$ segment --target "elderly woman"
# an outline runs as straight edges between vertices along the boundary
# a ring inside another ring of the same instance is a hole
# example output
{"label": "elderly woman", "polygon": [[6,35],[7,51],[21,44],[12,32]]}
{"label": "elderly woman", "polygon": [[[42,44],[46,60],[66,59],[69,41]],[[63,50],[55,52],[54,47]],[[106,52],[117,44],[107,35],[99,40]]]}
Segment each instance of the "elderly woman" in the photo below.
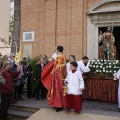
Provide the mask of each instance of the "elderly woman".
{"label": "elderly woman", "polygon": [[18,77],[19,73],[19,67],[17,68],[17,72],[13,72],[9,69],[11,68],[10,61],[4,61],[3,66],[3,68],[1,72],[3,77],[6,81],[5,84],[1,83],[0,84],[0,88],[1,98],[0,113],[0,120],[6,120],[7,113],[9,106],[11,95],[13,88],[13,82],[14,78]]}

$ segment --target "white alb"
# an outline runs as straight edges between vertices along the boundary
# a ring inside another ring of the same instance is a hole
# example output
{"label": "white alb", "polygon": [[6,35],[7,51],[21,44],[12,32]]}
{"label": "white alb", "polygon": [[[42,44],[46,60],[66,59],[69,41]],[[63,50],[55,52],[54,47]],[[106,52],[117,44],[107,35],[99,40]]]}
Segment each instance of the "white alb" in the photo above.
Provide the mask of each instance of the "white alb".
{"label": "white alb", "polygon": [[118,108],[120,108],[120,70],[118,70],[118,72],[114,74],[114,78],[115,76],[118,80],[119,78],[119,80],[118,93]]}
{"label": "white alb", "polygon": [[90,67],[89,69],[90,62],[88,62],[86,66],[84,64],[82,60],[81,60],[77,62],[78,64],[77,70],[81,72],[81,74],[86,73],[90,71]]}

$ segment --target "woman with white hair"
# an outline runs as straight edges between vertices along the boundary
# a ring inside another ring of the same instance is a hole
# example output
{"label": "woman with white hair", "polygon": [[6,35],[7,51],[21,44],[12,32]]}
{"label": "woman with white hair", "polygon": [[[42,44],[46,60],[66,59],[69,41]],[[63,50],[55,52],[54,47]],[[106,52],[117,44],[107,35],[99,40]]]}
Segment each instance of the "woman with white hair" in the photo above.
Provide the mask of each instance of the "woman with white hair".
{"label": "woman with white hair", "polygon": [[9,107],[11,95],[13,88],[13,82],[14,78],[16,78],[19,74],[19,67],[18,65],[17,72],[16,72],[11,71],[10,67],[11,69],[10,61],[4,61],[3,65],[3,69],[1,71],[2,75],[5,80],[5,81],[4,85],[3,83],[0,83],[0,88],[1,98],[0,113],[0,120],[6,120],[7,112]]}

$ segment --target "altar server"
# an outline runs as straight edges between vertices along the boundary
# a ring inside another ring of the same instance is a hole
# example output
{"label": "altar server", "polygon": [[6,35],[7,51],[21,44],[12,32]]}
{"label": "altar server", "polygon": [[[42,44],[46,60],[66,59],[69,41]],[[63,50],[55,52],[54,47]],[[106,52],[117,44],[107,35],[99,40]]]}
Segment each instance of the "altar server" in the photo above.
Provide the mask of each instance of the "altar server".
{"label": "altar server", "polygon": [[69,57],[69,61],[66,66],[67,68],[67,74],[70,70],[71,72],[70,66],[70,62],[74,62],[76,60],[74,55],[70,55]]}
{"label": "altar server", "polygon": [[70,65],[71,71],[68,72],[67,77],[65,81],[67,88],[66,103],[66,113],[69,113],[71,109],[74,109],[75,113],[78,113],[76,114],[80,113],[80,112],[82,108],[82,92],[84,88],[84,82],[80,71],[77,71],[77,62],[71,62]]}
{"label": "altar server", "polygon": [[87,56],[85,56],[81,59],[83,60],[78,61],[78,65],[77,70],[81,72],[81,74],[86,73],[90,71],[89,64],[90,66],[90,62]]}
{"label": "altar server", "polygon": [[118,108],[120,113],[120,70],[118,70],[118,72],[114,74],[114,77],[118,79],[119,79],[119,80],[118,93]]}

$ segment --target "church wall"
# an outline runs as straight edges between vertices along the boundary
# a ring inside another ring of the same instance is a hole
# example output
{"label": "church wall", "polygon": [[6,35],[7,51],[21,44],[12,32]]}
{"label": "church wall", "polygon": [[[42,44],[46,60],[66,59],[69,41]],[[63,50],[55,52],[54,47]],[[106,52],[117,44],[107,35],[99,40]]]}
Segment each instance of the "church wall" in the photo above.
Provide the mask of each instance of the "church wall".
{"label": "church wall", "polygon": [[88,9],[98,3],[99,2],[104,1],[106,0],[87,0],[87,7]]}
{"label": "church wall", "polygon": [[[33,47],[27,47],[31,49],[32,49],[30,54],[34,57],[40,54],[45,54],[49,57],[51,57],[52,53],[54,52],[56,44],[57,45],[63,45],[65,49],[65,53],[67,57],[71,54],[73,54],[76,56],[77,60],[82,58],[82,56],[87,55],[87,9],[91,7],[95,4],[102,0],[21,0],[21,50],[24,58],[24,47],[27,45]],[[35,31],[35,40],[32,42],[22,42],[22,34],[23,32],[27,32],[29,31]]]}

